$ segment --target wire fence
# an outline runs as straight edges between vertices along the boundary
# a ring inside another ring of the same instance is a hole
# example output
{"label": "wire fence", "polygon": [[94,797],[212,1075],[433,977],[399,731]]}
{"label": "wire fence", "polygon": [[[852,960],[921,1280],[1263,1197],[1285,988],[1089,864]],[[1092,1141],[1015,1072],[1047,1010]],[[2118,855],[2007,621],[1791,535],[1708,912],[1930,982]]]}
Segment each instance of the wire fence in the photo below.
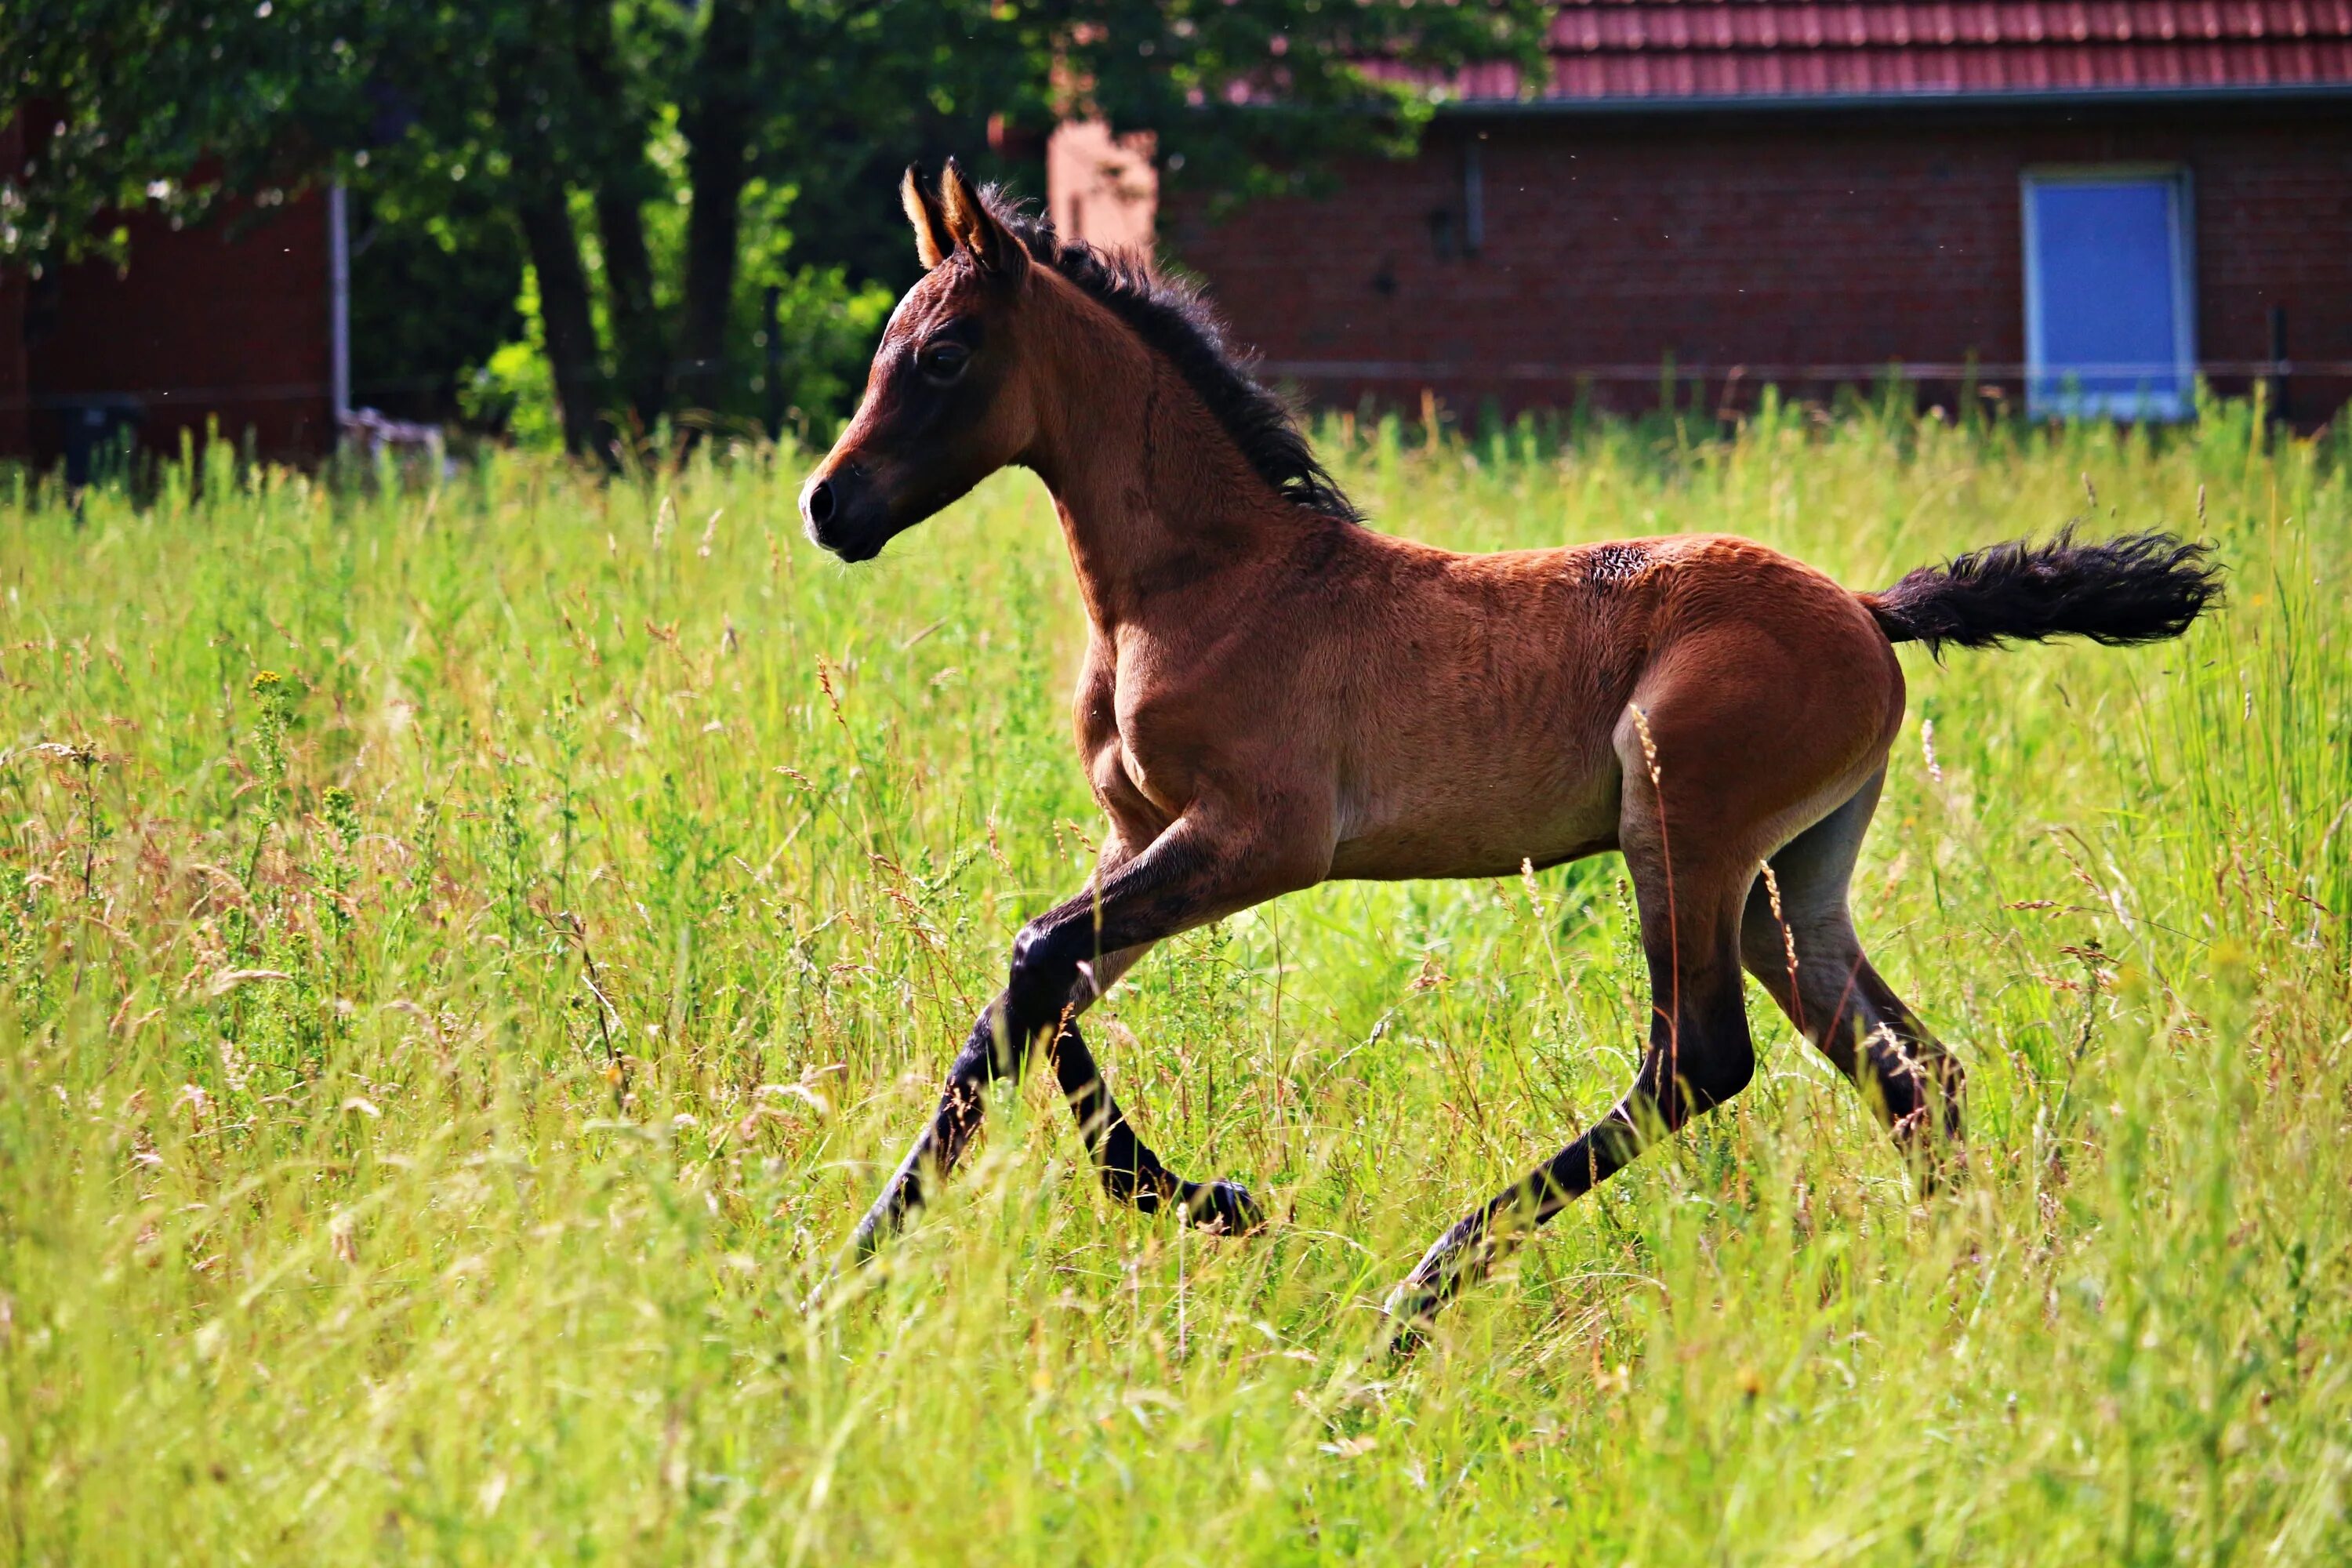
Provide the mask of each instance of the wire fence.
{"label": "wire fence", "polygon": [[[1340,359],[1262,359],[1252,367],[1259,378],[1277,382],[1392,383],[1410,386],[1633,384],[1811,385],[1908,384],[2174,384],[2193,376],[2215,380],[2352,379],[2352,359],[2204,360],[2189,364],[2072,364],[2058,368],[1986,361],[1787,362],[1783,363],[1530,361]],[[0,395],[0,414],[83,412],[106,409],[146,415],[218,405],[331,400],[332,384],[320,381],[101,389]],[[354,386],[353,400],[445,387],[446,378],[421,376]]]}
{"label": "wire fence", "polygon": [[2287,377],[2352,377],[2352,360],[2207,360],[2187,364],[2071,364],[2056,367],[1991,362],[1752,363],[1656,362],[1646,363],[1562,362],[1487,362],[1473,360],[1267,360],[1255,366],[1260,376],[1299,381],[1348,380],[1437,384],[1489,381],[1573,384],[1579,382],[1657,384],[1664,382],[1738,381],[1755,384],[2008,381],[2131,381],[2168,382],[2194,375],[2213,379],[2278,379]]}

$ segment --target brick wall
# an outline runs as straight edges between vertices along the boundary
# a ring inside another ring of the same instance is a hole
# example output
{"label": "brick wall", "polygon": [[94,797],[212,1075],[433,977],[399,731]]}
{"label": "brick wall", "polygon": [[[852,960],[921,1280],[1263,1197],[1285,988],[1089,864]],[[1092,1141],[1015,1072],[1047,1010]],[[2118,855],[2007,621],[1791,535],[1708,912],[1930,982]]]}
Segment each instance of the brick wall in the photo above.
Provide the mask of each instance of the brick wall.
{"label": "brick wall", "polygon": [[[0,413],[0,453],[55,462],[61,446],[60,404],[102,397],[128,398],[139,408],[138,443],[148,450],[175,452],[183,428],[201,433],[211,418],[234,440],[250,432],[261,455],[289,458],[319,456],[332,447],[327,202],[316,195],[266,212],[238,205],[213,222],[177,232],[146,216],[132,216],[128,271],[102,262],[64,267],[47,287],[28,287],[21,275],[0,280],[0,333],[22,342],[20,417]],[[0,379],[7,374],[5,352],[0,352]]]}
{"label": "brick wall", "polygon": [[[1910,114],[1455,121],[1441,123],[1416,161],[1349,170],[1335,196],[1258,205],[1219,226],[1178,195],[1160,216],[1161,240],[1207,280],[1240,340],[1258,346],[1270,367],[1328,399],[1416,400],[1423,384],[1457,403],[1493,395],[1515,405],[1567,401],[1584,370],[1594,395],[1622,407],[1654,405],[1663,355],[1700,372],[1718,397],[1732,368],[1802,384],[1799,368],[1839,368],[1857,379],[1892,360],[1958,365],[1973,356],[2014,398],[2025,350],[2020,175],[2032,164],[2145,162],[2186,165],[2194,192],[2199,353],[2207,363],[2266,361],[2273,306],[2284,307],[2291,357],[2352,365],[2352,118],[2308,110],[2262,116],[2210,108],[2001,119]],[[2297,419],[2312,423],[2352,397],[2352,376],[2298,375],[2291,384]],[[1476,138],[1484,211],[1482,244],[1465,252],[1465,142]],[[2243,373],[2216,382],[2242,389]]]}

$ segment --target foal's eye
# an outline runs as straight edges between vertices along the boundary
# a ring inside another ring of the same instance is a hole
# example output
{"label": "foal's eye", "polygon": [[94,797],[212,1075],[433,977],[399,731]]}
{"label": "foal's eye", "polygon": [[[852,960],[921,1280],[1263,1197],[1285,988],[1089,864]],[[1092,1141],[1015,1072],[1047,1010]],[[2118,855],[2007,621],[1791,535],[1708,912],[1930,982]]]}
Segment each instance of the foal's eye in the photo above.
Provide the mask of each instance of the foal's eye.
{"label": "foal's eye", "polygon": [[960,376],[969,362],[971,350],[963,344],[950,341],[927,344],[917,355],[918,369],[927,379],[939,384],[950,383]]}

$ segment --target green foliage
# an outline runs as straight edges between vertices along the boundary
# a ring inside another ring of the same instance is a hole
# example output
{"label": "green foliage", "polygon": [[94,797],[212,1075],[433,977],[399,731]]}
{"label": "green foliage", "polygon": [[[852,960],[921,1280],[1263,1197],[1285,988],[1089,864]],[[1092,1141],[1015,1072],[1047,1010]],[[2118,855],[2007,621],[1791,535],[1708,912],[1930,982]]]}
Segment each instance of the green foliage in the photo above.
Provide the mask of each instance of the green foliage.
{"label": "green foliage", "polygon": [[[805,425],[837,411],[856,384],[882,304],[913,279],[912,254],[891,190],[905,163],[948,155],[1042,195],[1042,170],[991,145],[1035,144],[1060,116],[1087,112],[1156,132],[1170,176],[1234,198],[1299,187],[1343,154],[1410,150],[1433,91],[1368,76],[1354,61],[1411,65],[1431,80],[1464,60],[1505,56],[1538,67],[1550,7],[1533,0],[1415,6],[1411,0],[26,0],[0,15],[0,123],[37,108],[26,169],[0,171],[0,258],[39,267],[94,251],[126,260],[128,212],[199,222],[230,208],[229,192],[269,208],[331,176],[352,188],[364,221],[354,272],[357,391],[404,412],[512,419],[526,439],[557,428],[568,444],[621,462],[669,416]],[[526,341],[549,360],[541,388],[502,344]],[[782,344],[771,354],[763,300],[779,291]]]}
{"label": "green foliage", "polygon": [[352,27],[382,0],[11,0],[0,24],[0,125],[30,111],[26,167],[0,172],[0,259],[40,265],[94,253],[122,260],[128,240],[119,215],[146,208],[184,223],[216,216],[231,191],[268,208],[309,177],[333,149],[359,146],[367,128],[367,59]]}
{"label": "green foliage", "polygon": [[1750,533],[1866,586],[1960,548],[2064,523],[2204,531],[2232,570],[2229,607],[2174,647],[1906,658],[1913,701],[1854,901],[1878,963],[1969,1063],[1975,1134],[1967,1186],[1925,1205],[1852,1092],[1756,998],[1762,1071],[1749,1093],[1557,1220],[1401,1374],[1368,1361],[1381,1295],[1456,1214],[1561,1143],[1622,1089],[1647,1002],[1614,860],[1488,882],[1326,887],[1165,947],[1091,1016],[1119,1098],[1181,1170],[1250,1180],[1280,1221],[1256,1241],[1214,1242],[1108,1205],[1047,1085],[999,1095],[984,1150],[882,1268],[809,1299],[923,1110],[1021,921],[1079,882],[1099,829],[1066,733],[1081,610],[1036,481],[1007,475],[856,570],[805,545],[790,520],[804,455],[768,448],[600,486],[553,462],[498,456],[432,489],[345,492],[197,452],[145,510],[99,486],[81,509],[0,491],[0,1550],[16,1563],[398,1561],[2000,1563],[2343,1562],[2347,1552],[2352,1273],[2352,492],[2344,449],[2282,439],[2232,404],[2179,432],[1948,425],[1865,407],[1831,423],[1774,402],[1730,439],[1696,422],[1519,421],[1475,434],[1334,420],[1324,446],[1383,527],[1482,550],[1697,527]]}
{"label": "green foliage", "polygon": [[[1163,169],[1176,184],[1209,192],[1217,205],[1313,188],[1340,155],[1411,153],[1451,70],[1471,61],[1508,58],[1534,83],[1549,69],[1547,42],[1558,8],[1547,0],[1498,0],[1464,5],[1349,4],[1314,0],[1239,6],[1225,0],[1096,0],[1087,4],[1037,8],[1055,19],[1049,35],[1076,41],[1067,54],[1077,109],[1106,118],[1115,129],[1153,132]],[[1411,67],[1411,82],[1365,67]]]}
{"label": "green foliage", "polygon": [[404,201],[407,192],[391,191],[352,204],[352,391],[355,405],[378,407],[400,418],[435,422],[459,413],[464,373],[488,363],[501,346],[525,338],[522,249],[513,227],[479,184],[453,189],[428,205]]}

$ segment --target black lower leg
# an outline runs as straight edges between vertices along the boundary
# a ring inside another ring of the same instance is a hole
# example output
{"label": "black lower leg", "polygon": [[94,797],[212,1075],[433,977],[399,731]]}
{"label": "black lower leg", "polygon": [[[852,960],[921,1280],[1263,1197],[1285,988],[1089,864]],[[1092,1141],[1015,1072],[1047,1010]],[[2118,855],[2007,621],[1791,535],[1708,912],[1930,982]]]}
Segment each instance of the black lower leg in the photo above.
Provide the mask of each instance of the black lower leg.
{"label": "black lower leg", "polygon": [[1962,1158],[1964,1075],[1960,1067],[1868,961],[1854,931],[1848,906],[1851,872],[1883,783],[1883,774],[1771,856],[1772,882],[1760,878],[1749,892],[1741,929],[1742,961],[1801,1030],[1864,1093],[1917,1172],[1923,1187],[1932,1187]]}
{"label": "black lower leg", "polygon": [[1264,1220],[1247,1190],[1232,1182],[1194,1183],[1177,1176],[1136,1133],[1110,1093],[1073,1018],[1061,1026],[1049,1047],[1060,1088],[1070,1106],[1107,1193],[1149,1215],[1174,1203],[1190,1221],[1208,1228],[1238,1234],[1259,1228]]}
{"label": "black lower leg", "polygon": [[986,1085],[1000,1079],[1019,1076],[1037,1036],[1062,1017],[1077,974],[1076,962],[1046,956],[1025,957],[1018,944],[1012,980],[1005,990],[982,1010],[964,1046],[950,1067],[935,1114],[854,1233],[853,1245],[858,1257],[866,1258],[924,1202],[927,1174],[946,1175],[960,1159],[982,1123]]}
{"label": "black lower leg", "polygon": [[[1257,839],[1220,840],[1206,812],[1187,814],[1131,858],[1106,870],[1092,887],[1024,926],[1014,941],[1006,989],[981,1015],[950,1073],[934,1116],[856,1231],[855,1247],[865,1257],[924,1199],[926,1181],[950,1170],[980,1126],[988,1081],[1019,1074],[1039,1034],[1062,1028],[1092,992],[1079,993],[1084,963],[1145,946],[1230,910],[1236,910],[1286,889],[1262,867],[1247,877]],[[1131,1178],[1134,1192],[1160,1194],[1163,1170],[1128,1130],[1123,1140],[1109,1135],[1122,1121],[1106,1092],[1082,1121],[1102,1123],[1104,1151]],[[1199,1194],[1179,1184],[1175,1194],[1192,1205]],[[1079,1087],[1095,1075],[1089,1059]]]}
{"label": "black lower leg", "polygon": [[1440,1237],[1387,1302],[1388,1315],[1397,1322],[1399,1349],[1419,1342],[1438,1310],[1465,1286],[1483,1277],[1520,1235],[1540,1225],[1638,1157],[1645,1142],[1637,1125],[1643,1109],[1630,1098],[1552,1159],[1464,1218]]}
{"label": "black lower leg", "polygon": [[1821,984],[1821,995],[1803,998],[1813,1017],[1824,1020],[1814,1037],[1824,1055],[1863,1091],[1905,1155],[1912,1160],[1924,1188],[1937,1186],[1958,1162],[1963,1148],[1965,1074],[1959,1063],[1857,951],[1824,978],[1836,981],[1835,989]]}
{"label": "black lower leg", "polygon": [[1070,1107],[1106,1190],[1112,1196],[1150,1212],[1178,1194],[1184,1184],[1136,1134],[1107,1087],[1074,1019],[1061,1027],[1050,1047],[1059,1086]]}
{"label": "black lower leg", "polygon": [[1753,1076],[1753,1055],[1740,1007],[1737,969],[1726,985],[1718,964],[1706,994],[1693,996],[1689,1024],[1679,1034],[1661,1018],[1654,1022],[1652,1043],[1628,1095],[1605,1117],[1547,1163],[1455,1224],[1440,1238],[1388,1302],[1388,1314],[1398,1324],[1392,1349],[1404,1353],[1421,1343],[1434,1315],[1460,1289],[1487,1274],[1499,1256],[1521,1237],[1632,1163],[1646,1146],[1654,1131],[1670,1132],[1738,1093]]}
{"label": "black lower leg", "polygon": [[1883,1113],[1896,1146],[1912,1163],[1923,1192],[1931,1192],[1953,1177],[1964,1158],[1964,1071],[1957,1059],[1922,1026],[1896,997],[1890,992],[1873,1010],[1881,1020],[1860,1043]]}
{"label": "black lower leg", "polygon": [[999,1019],[1011,1007],[1007,997],[1000,996],[981,1013],[967,1041],[951,1066],[933,1116],[856,1228],[852,1244],[858,1258],[867,1258],[925,1202],[925,1182],[934,1174],[944,1176],[958,1162],[982,1123],[985,1087],[998,1078],[1018,1072],[1023,1048],[1013,1046],[1018,1018]]}

